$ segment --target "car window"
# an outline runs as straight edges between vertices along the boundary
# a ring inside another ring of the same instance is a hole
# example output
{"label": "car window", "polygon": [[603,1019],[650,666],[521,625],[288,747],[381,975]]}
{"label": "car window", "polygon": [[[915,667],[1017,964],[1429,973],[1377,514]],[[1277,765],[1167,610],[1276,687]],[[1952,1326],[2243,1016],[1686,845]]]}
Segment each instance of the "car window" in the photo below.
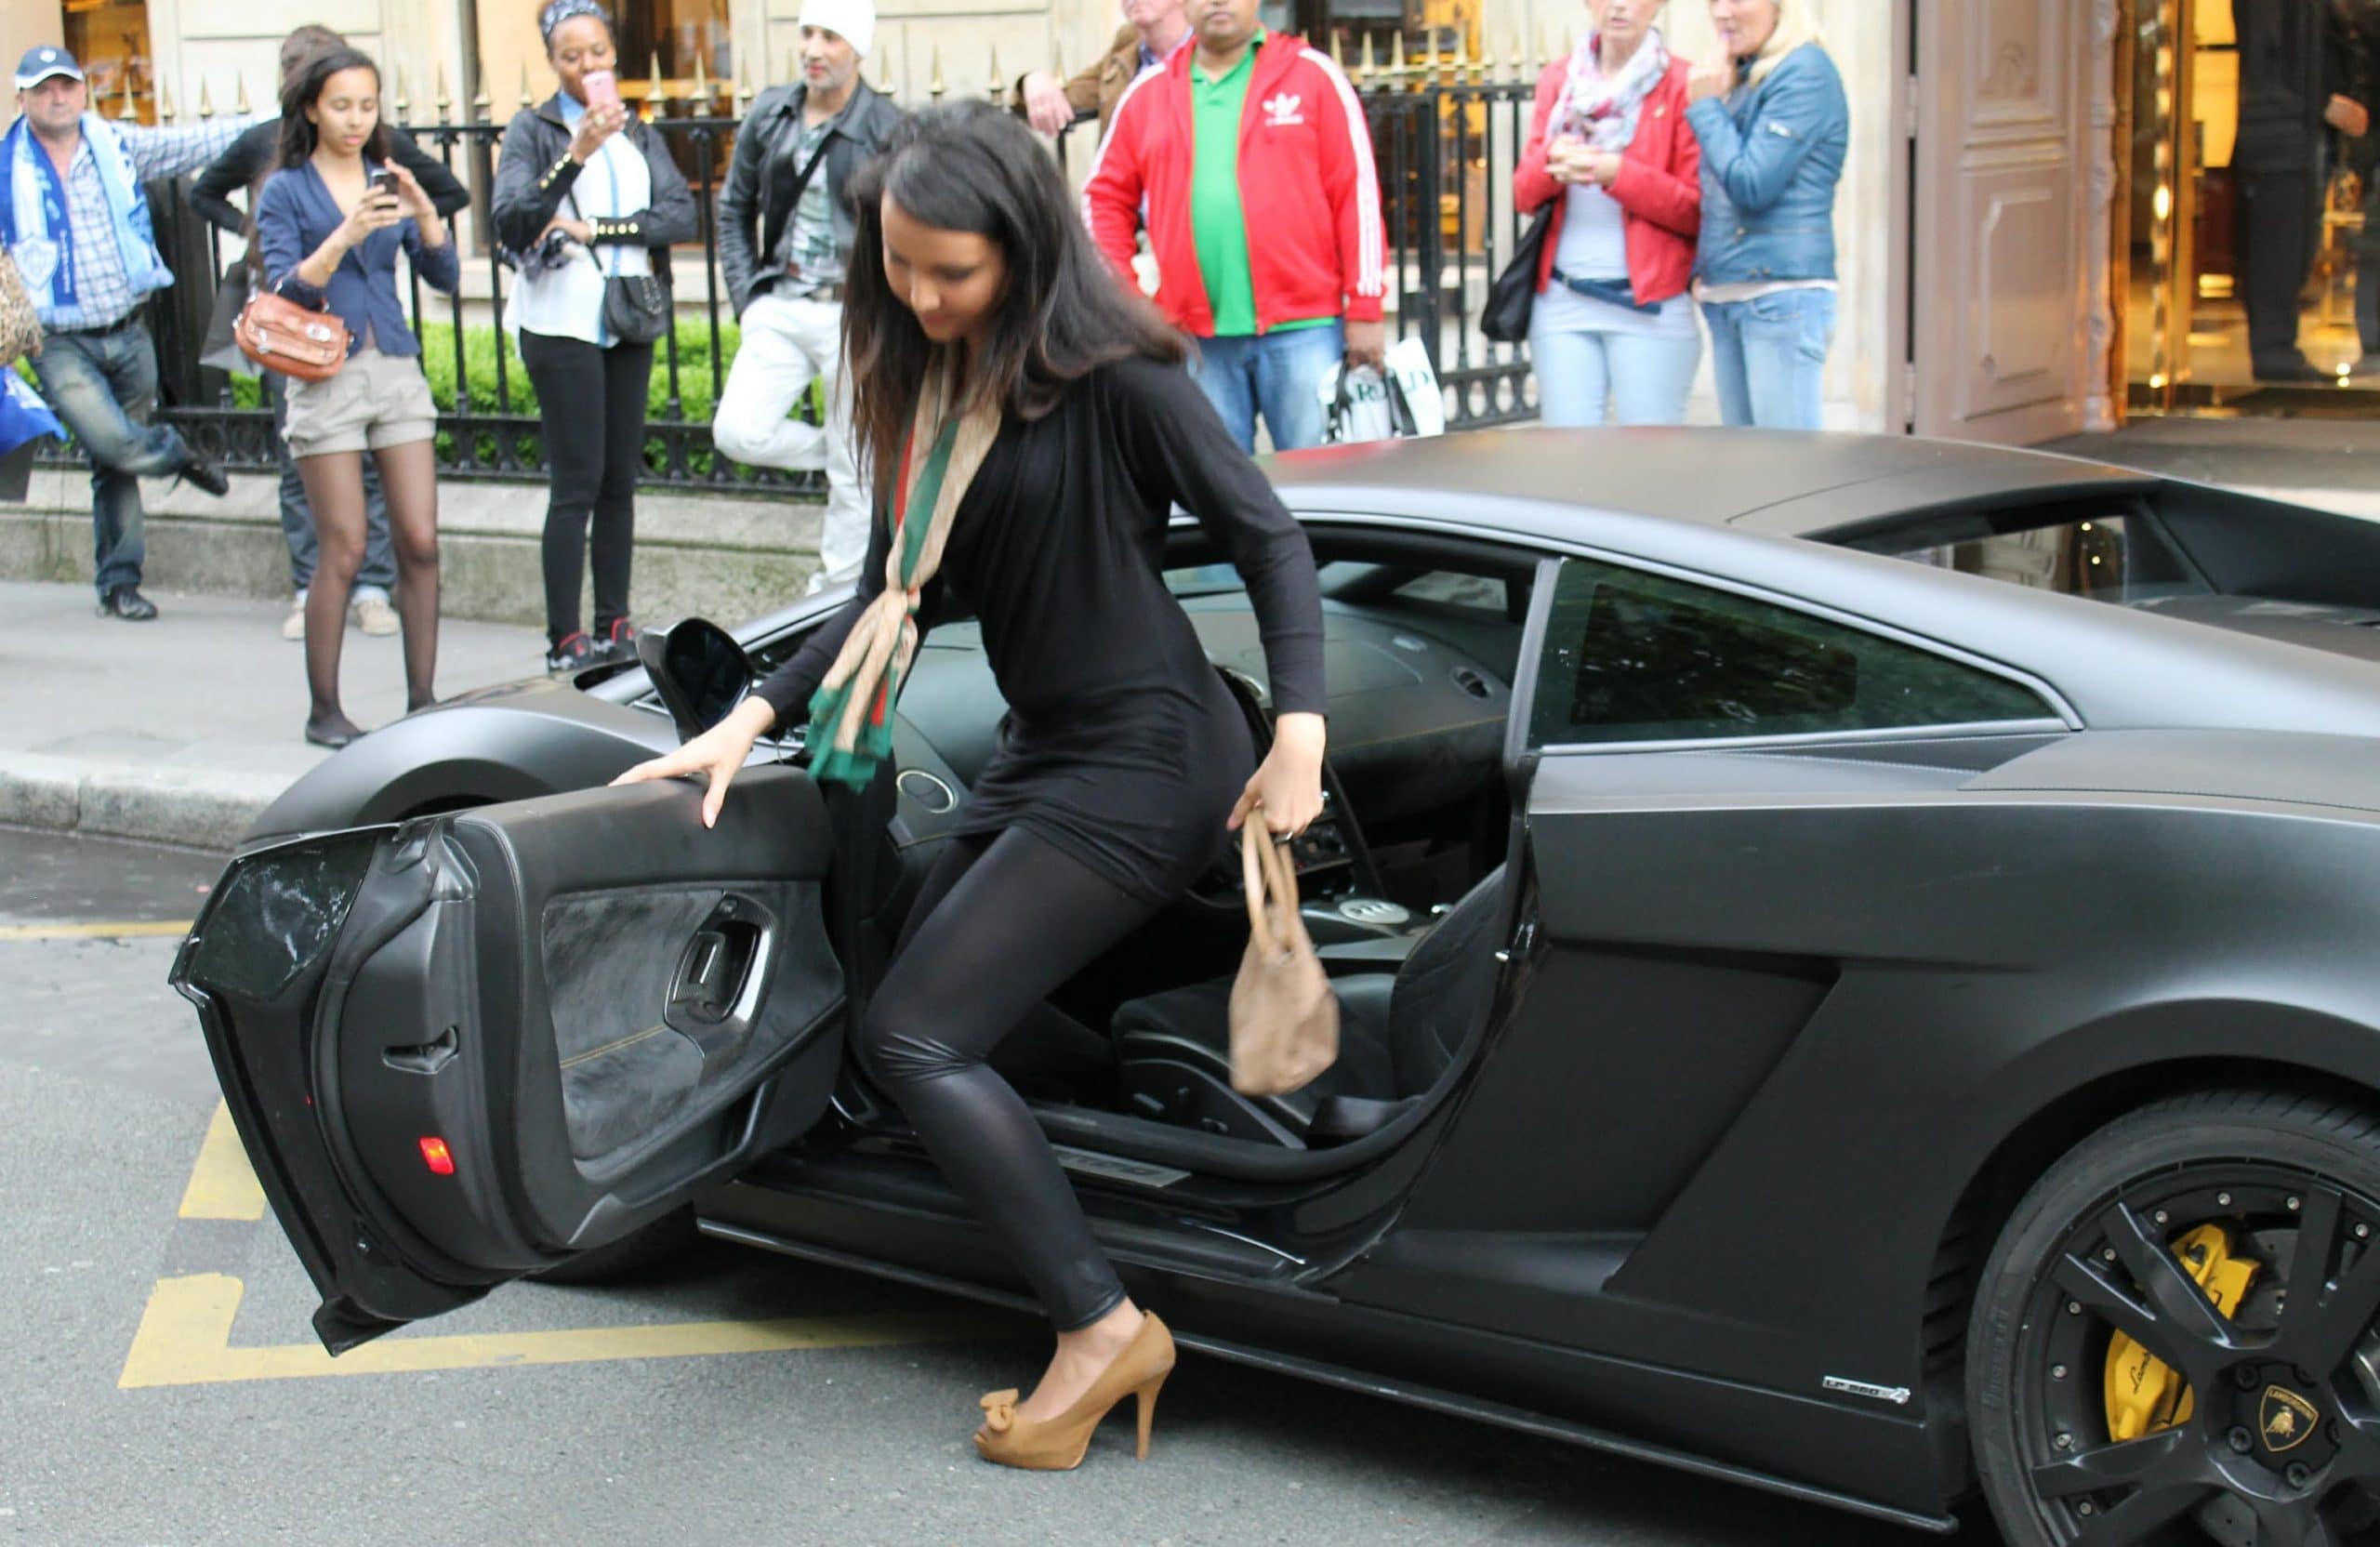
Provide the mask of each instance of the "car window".
{"label": "car window", "polygon": [[1850,546],[1937,567],[2093,600],[2126,603],[2207,590],[2162,532],[2149,519],[2119,510],[2030,523],[2030,513],[1960,513],[1855,541]]}
{"label": "car window", "polygon": [[2053,713],[2030,690],[1986,671],[1908,644],[1754,599],[1590,561],[1566,562],[1554,591],[1530,727],[1533,745],[1733,738],[2045,719]]}

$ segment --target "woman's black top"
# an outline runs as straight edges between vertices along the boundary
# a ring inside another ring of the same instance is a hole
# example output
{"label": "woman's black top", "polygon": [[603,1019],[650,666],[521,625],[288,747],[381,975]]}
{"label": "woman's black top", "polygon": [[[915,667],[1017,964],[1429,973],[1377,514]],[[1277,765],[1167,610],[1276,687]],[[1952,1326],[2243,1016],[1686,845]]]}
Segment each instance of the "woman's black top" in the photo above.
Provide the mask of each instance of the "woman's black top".
{"label": "woman's black top", "polygon": [[[1227,839],[1223,823],[1255,763],[1246,721],[1162,577],[1164,536],[1172,507],[1179,503],[1224,546],[1244,580],[1258,622],[1276,712],[1327,711],[1320,597],[1307,538],[1183,368],[1134,358],[1094,369],[1039,420],[1007,419],[956,512],[940,570],[920,597],[919,628],[964,612],[979,619],[985,655],[1012,712],[998,750],[974,785],[954,832],[979,835],[1018,826],[1064,850],[1136,897],[1169,902],[1221,855]],[[810,699],[860,612],[882,588],[891,536],[881,491],[856,598],[758,687],[784,726],[806,721]]]}

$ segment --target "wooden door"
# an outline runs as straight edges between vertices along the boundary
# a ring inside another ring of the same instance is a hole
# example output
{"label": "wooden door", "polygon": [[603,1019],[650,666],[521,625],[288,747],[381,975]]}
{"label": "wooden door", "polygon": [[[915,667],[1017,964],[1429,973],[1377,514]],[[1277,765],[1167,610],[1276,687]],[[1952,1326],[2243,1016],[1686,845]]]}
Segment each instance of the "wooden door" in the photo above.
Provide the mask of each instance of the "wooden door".
{"label": "wooden door", "polygon": [[2087,270],[2090,7],[2072,0],[1962,0],[1917,6],[1911,118],[1915,218],[1909,242],[1913,427],[1918,433],[2012,443],[2039,442],[2081,430],[2091,388],[2090,286]]}

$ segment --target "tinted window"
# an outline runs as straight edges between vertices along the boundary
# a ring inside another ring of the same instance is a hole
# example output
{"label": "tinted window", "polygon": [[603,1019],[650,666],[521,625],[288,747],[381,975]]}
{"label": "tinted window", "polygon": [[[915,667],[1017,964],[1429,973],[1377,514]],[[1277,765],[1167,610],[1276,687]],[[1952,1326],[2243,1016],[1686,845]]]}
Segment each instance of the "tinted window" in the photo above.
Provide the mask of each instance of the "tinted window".
{"label": "tinted window", "polygon": [[2043,524],[2025,525],[2026,517],[1962,513],[1848,545],[1930,565],[2060,593],[2121,603],[2206,590],[2152,521],[2119,512],[2062,519]]}
{"label": "tinted window", "polygon": [[1530,732],[1533,744],[1641,741],[1797,734],[2046,718],[2051,712],[2030,691],[1996,676],[1911,646],[1749,598],[1586,561],[1565,562],[1554,595]]}

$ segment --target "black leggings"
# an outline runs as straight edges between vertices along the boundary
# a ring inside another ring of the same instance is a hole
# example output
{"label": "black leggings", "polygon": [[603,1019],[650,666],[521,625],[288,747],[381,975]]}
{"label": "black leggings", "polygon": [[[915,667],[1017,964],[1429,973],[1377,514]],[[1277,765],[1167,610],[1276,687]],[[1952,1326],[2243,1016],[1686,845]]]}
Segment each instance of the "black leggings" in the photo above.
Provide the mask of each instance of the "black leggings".
{"label": "black leggings", "polygon": [[580,628],[580,598],[591,519],[596,634],[605,636],[614,621],[628,616],[635,487],[643,467],[643,440],[654,346],[619,343],[606,349],[574,339],[521,331],[520,351],[536,392],[549,479],[549,502],[543,532],[542,557],[549,642],[556,644]]}
{"label": "black leggings", "polygon": [[1125,1296],[1046,1137],[1015,1091],[985,1063],[994,1049],[1053,991],[1155,912],[1061,850],[1019,827],[995,836],[958,839],[932,869],[881,984],[869,1003],[856,1051],[864,1069],[895,1100],[941,1170],[1020,1262],[1042,1305],[1060,1331],[1079,1330],[1115,1308]]}

